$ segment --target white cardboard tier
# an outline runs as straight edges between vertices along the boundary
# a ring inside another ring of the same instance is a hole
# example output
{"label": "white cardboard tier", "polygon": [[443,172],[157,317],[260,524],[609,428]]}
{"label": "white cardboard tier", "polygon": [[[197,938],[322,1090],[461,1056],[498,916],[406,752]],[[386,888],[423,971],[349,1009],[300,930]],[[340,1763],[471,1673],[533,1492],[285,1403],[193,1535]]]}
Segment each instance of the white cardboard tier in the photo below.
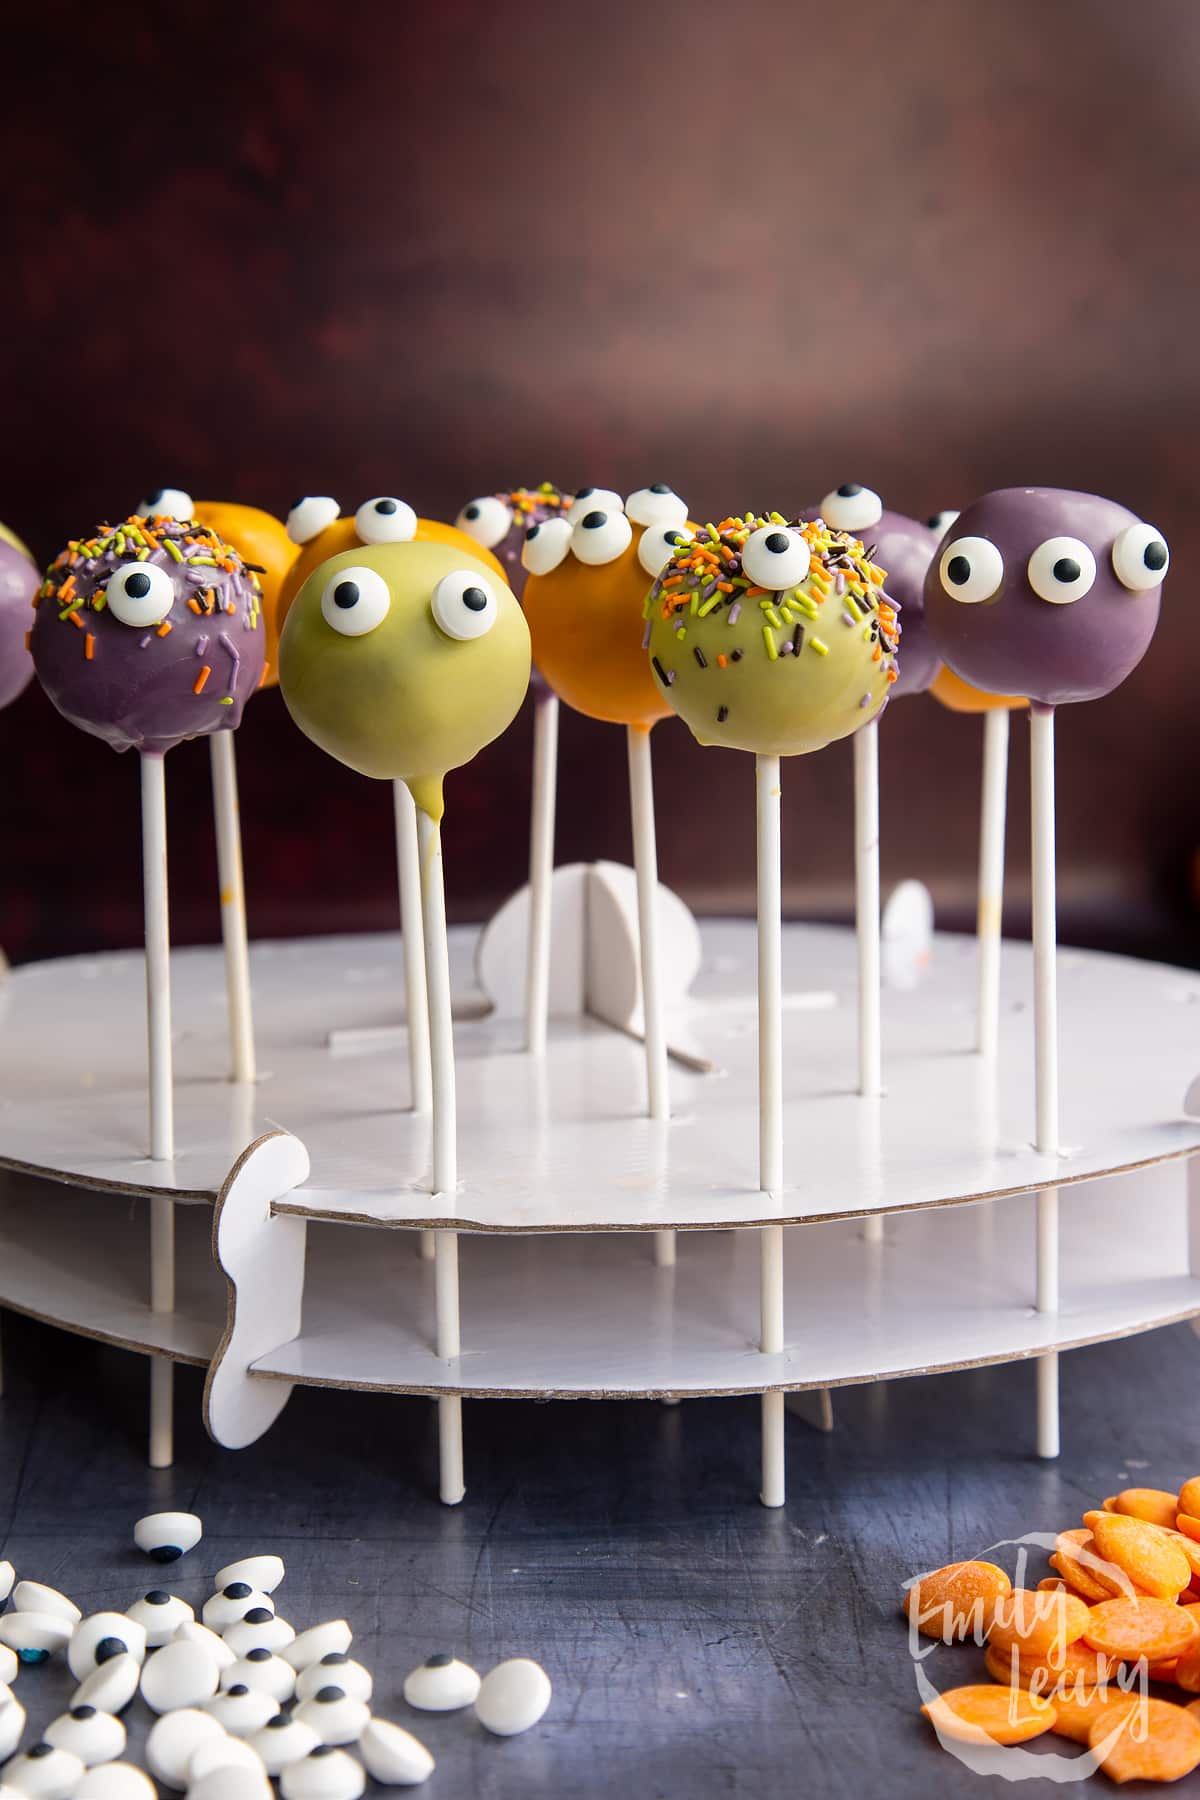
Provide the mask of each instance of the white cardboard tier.
{"label": "white cardboard tier", "polygon": [[[1179,1156],[1200,1146],[1200,1125],[1181,1110],[1197,1062],[1200,976],[1159,965],[1069,950],[1060,958],[1063,1157],[1034,1152],[1030,947],[1005,944],[999,1060],[992,1068],[972,1053],[974,940],[936,935],[924,980],[883,996],[885,1099],[857,1097],[853,933],[797,924],[786,929],[784,1033],[787,1187],[774,1203],[757,1191],[753,923],[711,920],[702,926],[704,965],[683,1010],[687,1034],[708,1047],[719,1074],[671,1069],[672,1123],[655,1126],[643,1117],[644,1053],[628,1036],[582,1017],[554,1021],[546,1058],[527,1057],[516,1022],[474,1017],[457,1023],[461,1187],[455,1196],[431,1196],[430,1119],[408,1113],[405,1044],[340,1055],[328,1047],[330,1028],[370,1029],[393,1020],[403,979],[396,935],[254,944],[251,959],[262,1081],[254,1088],[227,1082],[223,968],[219,949],[183,950],[173,957],[178,1157],[169,1165],[146,1159],[143,961],[137,952],[43,963],[16,970],[0,991],[0,1162],[92,1186],[212,1200],[240,1152],[261,1133],[285,1128],[303,1141],[312,1163],[309,1179],[280,1205],[302,1214],[398,1225],[534,1232],[682,1228],[797,1221],[938,1205],[1070,1182]],[[469,1011],[481,1003],[471,972],[476,930],[451,933],[456,996]],[[828,1010],[810,1010],[814,987],[835,994]]]}

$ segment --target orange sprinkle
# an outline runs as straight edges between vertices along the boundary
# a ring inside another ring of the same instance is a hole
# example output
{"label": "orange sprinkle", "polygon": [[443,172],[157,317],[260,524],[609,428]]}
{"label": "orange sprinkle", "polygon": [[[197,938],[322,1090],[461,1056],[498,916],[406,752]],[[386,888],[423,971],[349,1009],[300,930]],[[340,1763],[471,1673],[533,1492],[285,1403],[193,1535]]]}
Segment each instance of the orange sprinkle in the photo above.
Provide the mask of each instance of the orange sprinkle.
{"label": "orange sprinkle", "polygon": [[193,596],[189,598],[187,603],[190,610],[197,615],[201,614],[203,610],[196,598]]}
{"label": "orange sprinkle", "polygon": [[733,583],[729,581],[718,581],[717,584],[718,591],[729,593],[734,591]]}
{"label": "orange sprinkle", "polygon": [[92,660],[94,656],[94,651],[95,639],[93,634],[87,633],[85,636],[85,660]]}
{"label": "orange sprinkle", "polygon": [[761,596],[774,591],[758,586],[753,586],[746,589],[745,598],[751,598]]}
{"label": "orange sprinkle", "polygon": [[75,627],[79,629],[85,629],[84,620],[81,611],[75,610],[68,614],[68,616]]}
{"label": "orange sprinkle", "polygon": [[881,648],[877,643],[872,656],[872,661],[877,662],[881,661]]}
{"label": "orange sprinkle", "polygon": [[889,683],[895,682],[898,678],[898,670],[892,668],[887,671],[886,678]]}
{"label": "orange sprinkle", "polygon": [[716,660],[718,667],[724,669],[727,665],[727,658],[723,653],[719,653]]}
{"label": "orange sprinkle", "polygon": [[171,633],[172,627],[169,621],[165,620],[158,626],[156,634],[161,638]]}
{"label": "orange sprinkle", "polygon": [[211,667],[205,664],[200,670],[198,675],[194,684],[193,693],[197,695],[201,694],[212,672]]}
{"label": "orange sprinkle", "polygon": [[76,586],[76,575],[72,572],[61,585],[58,592],[58,599],[65,603],[73,597]]}

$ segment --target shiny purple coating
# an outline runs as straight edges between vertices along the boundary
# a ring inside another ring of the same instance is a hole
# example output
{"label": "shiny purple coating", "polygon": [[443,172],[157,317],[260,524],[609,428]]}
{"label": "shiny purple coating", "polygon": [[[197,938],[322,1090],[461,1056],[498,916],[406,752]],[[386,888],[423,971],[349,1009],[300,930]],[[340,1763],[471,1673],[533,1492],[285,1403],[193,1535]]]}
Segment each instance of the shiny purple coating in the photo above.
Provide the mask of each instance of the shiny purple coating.
{"label": "shiny purple coating", "polygon": [[[924,523],[885,509],[876,524],[856,530],[853,534],[861,540],[872,561],[885,572],[884,590],[899,612],[901,639],[896,665],[898,675],[889,695],[889,702],[927,691],[941,668],[941,658],[933,642],[925,617],[924,584],[932,555],[937,546],[937,535]],[[821,508],[810,508],[800,514],[801,521],[813,521],[821,516]]]}
{"label": "shiny purple coating", "polygon": [[[31,646],[36,673],[55,707],[74,724],[118,750],[160,755],[186,739],[238,727],[246,701],[260,684],[264,667],[265,637],[257,572],[247,568],[236,551],[203,525],[161,518],[101,526],[93,538],[73,541],[52,564],[39,591]],[[158,620],[144,623],[135,618],[139,606],[164,609]],[[126,623],[115,607],[134,618]]]}
{"label": "shiny purple coating", "polygon": [[39,574],[36,566],[24,551],[0,535],[0,708],[7,706],[23,692],[35,671],[27,646],[27,635],[34,621],[33,598],[39,584]]}
{"label": "shiny purple coating", "polygon": [[1168,551],[1161,535],[1118,502],[1071,490],[1016,488],[988,493],[964,509],[947,532],[925,580],[926,609],[933,638],[947,666],[964,681],[986,692],[1021,696],[1047,706],[1094,699],[1113,691],[1142,660],[1156,628]]}

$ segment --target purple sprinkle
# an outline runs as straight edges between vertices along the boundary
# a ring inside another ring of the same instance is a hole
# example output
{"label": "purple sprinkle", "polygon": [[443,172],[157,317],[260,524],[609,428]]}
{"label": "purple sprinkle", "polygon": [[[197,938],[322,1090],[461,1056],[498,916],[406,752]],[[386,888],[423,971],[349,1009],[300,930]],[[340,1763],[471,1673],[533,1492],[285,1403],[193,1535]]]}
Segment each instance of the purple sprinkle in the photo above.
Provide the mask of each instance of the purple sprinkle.
{"label": "purple sprinkle", "polygon": [[713,578],[702,590],[701,595],[702,599],[709,599],[717,590],[717,579]]}
{"label": "purple sprinkle", "polygon": [[676,678],[676,674],[673,668],[667,672],[667,681],[668,685],[673,684]]}
{"label": "purple sprinkle", "polygon": [[727,617],[727,624],[731,626],[735,624],[741,612],[741,602],[735,602],[730,608]]}
{"label": "purple sprinkle", "polygon": [[139,648],[144,649],[152,642],[152,634],[146,634],[140,641]]}
{"label": "purple sprinkle", "polygon": [[843,623],[847,626],[853,626],[855,622],[849,613],[844,611],[841,617]]}
{"label": "purple sprinkle", "polygon": [[839,571],[836,576],[835,583],[835,593],[838,598],[845,594],[847,587],[847,581],[846,576],[843,572]]}
{"label": "purple sprinkle", "polygon": [[202,657],[206,652],[209,641],[207,635],[202,635],[197,639],[195,647],[195,653],[197,657]]}
{"label": "purple sprinkle", "polygon": [[230,681],[231,687],[236,681],[241,659],[240,654],[233,643],[224,631],[218,635],[218,642],[231,658],[232,666]]}
{"label": "purple sprinkle", "polygon": [[780,648],[779,655],[788,655],[794,653],[794,646],[792,641],[788,638]]}
{"label": "purple sprinkle", "polygon": [[870,705],[872,697],[869,692],[863,695],[859,704],[861,709]]}
{"label": "purple sprinkle", "polygon": [[650,644],[652,627],[651,622],[647,621],[644,631],[641,646],[643,650],[648,649]]}

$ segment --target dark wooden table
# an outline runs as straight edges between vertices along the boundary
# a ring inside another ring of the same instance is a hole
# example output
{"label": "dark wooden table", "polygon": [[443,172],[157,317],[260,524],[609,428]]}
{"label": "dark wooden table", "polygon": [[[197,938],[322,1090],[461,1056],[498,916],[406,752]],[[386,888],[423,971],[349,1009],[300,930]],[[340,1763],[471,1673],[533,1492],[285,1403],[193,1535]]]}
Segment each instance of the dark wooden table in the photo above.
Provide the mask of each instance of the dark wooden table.
{"label": "dark wooden table", "polygon": [[[425,1794],[503,1800],[529,1794],[683,1800],[979,1794],[991,1785],[941,1752],[921,1719],[897,1594],[904,1577],[1023,1533],[1076,1524],[1082,1510],[1123,1485],[1173,1485],[1200,1469],[1200,1342],[1185,1325],[1063,1359],[1063,1459],[1049,1466],[1032,1459],[1033,1367],[1021,1365],[839,1392],[832,1437],[790,1422],[787,1509],[765,1512],[749,1490],[759,1448],[755,1400],[694,1401],[673,1409],[650,1403],[467,1403],[468,1499],[452,1512],[432,1498],[435,1444],[430,1404],[298,1390],[279,1426],[249,1452],[221,1452],[202,1435],[197,1373],[180,1373],[178,1465],[154,1474],[143,1463],[145,1368],[140,1360],[6,1318],[6,1394],[0,1405],[0,1551],[22,1573],[64,1588],[86,1609],[125,1604],[152,1585],[170,1586],[199,1608],[220,1563],[256,1549],[278,1549],[289,1566],[278,1609],[297,1626],[344,1613],[376,1678],[375,1710],[414,1727],[439,1760]],[[486,1669],[505,1655],[532,1654],[551,1672],[556,1694],[544,1724],[518,1740],[490,1739],[470,1716],[415,1717],[398,1697],[406,1670],[443,1647]],[[131,1524],[146,1509],[195,1508],[206,1524],[202,1546],[164,1575],[132,1549]],[[70,1694],[64,1666],[55,1662],[18,1679],[32,1728],[44,1725]],[[938,1650],[940,1676],[976,1679],[980,1654]],[[1024,1797],[1053,1791],[1040,1778],[1017,1789]],[[1200,1773],[1174,1791],[1200,1795]],[[1071,1747],[1052,1737],[1045,1750],[1063,1756]]]}

